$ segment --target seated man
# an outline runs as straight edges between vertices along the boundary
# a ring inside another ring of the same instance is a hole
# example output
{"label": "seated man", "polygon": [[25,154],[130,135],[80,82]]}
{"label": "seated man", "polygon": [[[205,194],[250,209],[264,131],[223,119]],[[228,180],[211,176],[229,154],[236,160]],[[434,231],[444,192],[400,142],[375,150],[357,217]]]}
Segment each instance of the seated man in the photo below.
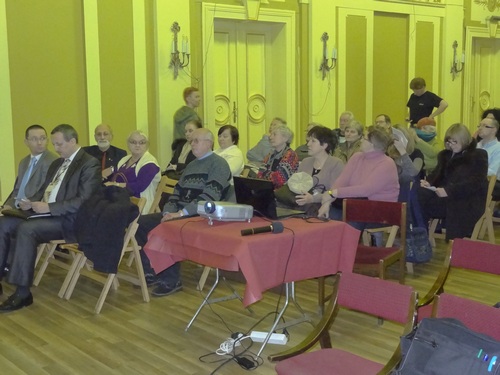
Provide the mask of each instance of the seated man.
{"label": "seated man", "polygon": [[[51,140],[56,151],[61,157],[50,165],[45,182],[39,190],[31,197],[20,202],[20,209],[25,210],[32,210],[37,213],[50,213],[51,217],[40,218],[25,220],[15,217],[4,216],[0,218],[0,264],[3,264],[11,246],[13,250],[12,262],[8,276],[8,282],[17,287],[16,292],[0,305],[0,312],[14,311],[33,303],[33,299],[30,289],[33,279],[38,244],[64,238],[71,242],[75,241],[72,228],[78,209],[83,202],[94,194],[101,184],[101,174],[99,162],[80,148],[78,144],[78,134],[72,126],[63,124],[55,127],[51,133]],[[4,270],[0,268],[0,280],[3,275]],[[15,243],[11,242],[11,238],[15,238]]]}
{"label": "seated man", "polygon": [[111,145],[110,143],[113,139],[113,133],[111,127],[105,124],[100,124],[95,128],[94,137],[97,145],[82,147],[89,155],[94,156],[101,164],[103,182],[106,181],[117,169],[117,165],[120,160],[127,155],[126,151]]}
{"label": "seated man", "polygon": [[21,160],[18,169],[18,174],[15,185],[13,190],[5,202],[4,209],[11,209],[14,207],[19,207],[19,202],[26,197],[32,197],[42,185],[45,179],[49,166],[58,156],[47,149],[47,134],[44,128],[40,125],[35,124],[30,126],[26,129],[24,142],[30,150],[30,154]]}
{"label": "seated man", "polygon": [[401,141],[403,143],[404,147],[407,147],[408,141],[403,133],[398,129],[393,127],[389,116],[385,114],[381,114],[376,117],[375,121],[375,125],[378,125],[383,127],[386,129],[390,129],[393,135],[393,139]]}
{"label": "seated man", "polygon": [[[198,201],[219,201],[224,198],[229,188],[231,179],[231,171],[226,160],[212,152],[214,140],[213,134],[208,129],[200,128],[193,132],[191,143],[192,151],[197,158],[188,164],[174,190],[164,207],[162,213],[145,215],[141,216],[139,220],[139,227],[136,234],[137,243],[142,247],[146,244],[148,233],[162,222],[188,215],[193,215],[197,214]],[[180,278],[180,263],[176,263],[156,276],[144,251],[141,251],[141,257],[148,285],[158,284],[152,292],[153,296],[166,296],[182,289]]]}

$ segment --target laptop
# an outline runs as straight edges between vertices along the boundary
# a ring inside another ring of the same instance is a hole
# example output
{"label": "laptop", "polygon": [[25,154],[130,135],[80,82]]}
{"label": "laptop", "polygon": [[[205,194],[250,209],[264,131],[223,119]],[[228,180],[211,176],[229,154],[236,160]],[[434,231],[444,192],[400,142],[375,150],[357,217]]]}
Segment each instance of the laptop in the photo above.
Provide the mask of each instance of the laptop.
{"label": "laptop", "polygon": [[274,188],[272,182],[267,180],[233,176],[236,199],[237,203],[241,204],[245,204],[253,206],[256,215],[265,217],[271,219],[279,219],[294,216],[298,216],[303,217],[305,213],[304,211],[286,208],[277,207],[276,201],[274,193]]}

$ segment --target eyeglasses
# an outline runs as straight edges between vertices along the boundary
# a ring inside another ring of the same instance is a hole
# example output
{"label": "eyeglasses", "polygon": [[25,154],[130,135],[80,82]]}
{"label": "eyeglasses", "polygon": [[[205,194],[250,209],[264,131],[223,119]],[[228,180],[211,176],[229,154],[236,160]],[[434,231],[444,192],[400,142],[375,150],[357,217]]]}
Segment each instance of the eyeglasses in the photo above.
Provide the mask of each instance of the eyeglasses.
{"label": "eyeglasses", "polygon": [[476,127],[479,128],[484,128],[491,129],[495,128],[495,126],[491,126],[483,124],[480,124]]}
{"label": "eyeglasses", "polygon": [[146,140],[142,140],[140,141],[128,141],[130,144],[135,145],[141,145],[141,146],[146,144],[147,142]]}
{"label": "eyeglasses", "polygon": [[207,139],[198,139],[196,138],[191,140],[191,144],[197,144],[201,142],[202,141],[210,141]]}
{"label": "eyeglasses", "polygon": [[47,137],[43,136],[41,137],[31,137],[26,139],[30,142],[36,143],[41,142],[45,142],[47,139]]}
{"label": "eyeglasses", "polygon": [[458,144],[458,141],[450,139],[446,140],[445,142],[450,145],[454,145]]}

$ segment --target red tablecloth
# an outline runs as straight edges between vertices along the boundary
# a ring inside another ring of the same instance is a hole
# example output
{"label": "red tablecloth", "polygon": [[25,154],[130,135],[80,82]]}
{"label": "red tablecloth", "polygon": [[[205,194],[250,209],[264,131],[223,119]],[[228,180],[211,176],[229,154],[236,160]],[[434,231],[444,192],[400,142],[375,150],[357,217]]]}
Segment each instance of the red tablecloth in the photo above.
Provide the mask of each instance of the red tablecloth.
{"label": "red tablecloth", "polygon": [[216,222],[210,227],[206,218],[196,217],[162,223],[150,232],[148,242],[145,246],[145,250],[155,271],[159,272],[178,261],[189,260],[205,265],[230,271],[241,270],[247,282],[243,303],[248,305],[261,299],[263,292],[282,283],[306,279],[333,274],[339,271],[352,272],[360,232],[345,223],[336,221],[308,223],[302,219],[291,218],[282,221],[285,228],[283,233],[278,234],[270,233],[246,236],[241,236],[241,229],[265,226],[271,223],[260,218],[253,218],[251,223],[245,222]]}

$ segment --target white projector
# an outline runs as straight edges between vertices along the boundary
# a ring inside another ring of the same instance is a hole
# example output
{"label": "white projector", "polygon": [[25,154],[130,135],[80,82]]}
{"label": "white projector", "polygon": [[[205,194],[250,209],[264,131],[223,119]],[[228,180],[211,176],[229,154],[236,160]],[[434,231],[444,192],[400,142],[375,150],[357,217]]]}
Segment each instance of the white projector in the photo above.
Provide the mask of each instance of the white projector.
{"label": "white projector", "polygon": [[250,222],[253,216],[253,207],[249,205],[218,201],[198,201],[197,212],[200,216],[208,218],[209,222],[209,225],[212,225],[214,220],[221,221],[246,221]]}

